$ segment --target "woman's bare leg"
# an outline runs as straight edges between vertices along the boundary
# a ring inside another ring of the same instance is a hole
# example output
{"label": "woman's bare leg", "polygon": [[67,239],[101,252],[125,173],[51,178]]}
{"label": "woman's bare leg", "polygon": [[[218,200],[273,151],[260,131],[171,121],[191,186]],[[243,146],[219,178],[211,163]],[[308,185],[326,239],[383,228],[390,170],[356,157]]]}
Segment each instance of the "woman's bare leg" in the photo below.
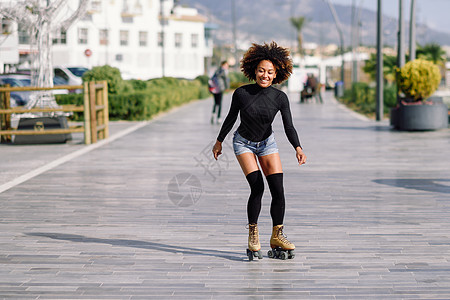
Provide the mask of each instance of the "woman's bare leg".
{"label": "woman's bare leg", "polygon": [[275,153],[259,157],[259,162],[263,171],[263,172],[266,177],[273,174],[279,173],[283,173],[281,162],[280,158],[279,153]]}
{"label": "woman's bare leg", "polygon": [[249,175],[248,174],[253,172],[259,170],[255,154],[248,152],[236,156],[238,161],[245,176]]}

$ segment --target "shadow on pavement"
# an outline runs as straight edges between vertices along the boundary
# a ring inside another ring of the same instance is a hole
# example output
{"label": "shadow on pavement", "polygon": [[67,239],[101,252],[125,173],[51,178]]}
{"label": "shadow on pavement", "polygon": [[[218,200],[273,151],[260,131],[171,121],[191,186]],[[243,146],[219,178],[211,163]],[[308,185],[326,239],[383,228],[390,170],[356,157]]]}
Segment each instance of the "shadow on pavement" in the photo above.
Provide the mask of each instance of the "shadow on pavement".
{"label": "shadow on pavement", "polygon": [[322,129],[327,129],[346,130],[361,130],[380,131],[387,131],[385,132],[391,131],[395,131],[389,126],[383,126],[379,125],[381,126],[362,126],[364,127],[358,126],[332,126],[322,127]]}
{"label": "shadow on pavement", "polygon": [[111,239],[93,238],[80,235],[60,233],[31,232],[33,233],[25,233],[26,235],[31,236],[51,238],[51,239],[83,243],[94,243],[105,244],[115,246],[130,247],[143,249],[156,250],[171,253],[181,253],[184,255],[196,255],[211,256],[236,261],[244,261],[246,259],[239,257],[243,255],[240,253],[224,251],[205,249],[194,248],[168,245],[160,243],[125,239]]}
{"label": "shadow on pavement", "polygon": [[445,182],[450,183],[450,179],[377,179],[372,181],[379,184],[383,184],[391,186],[412,189],[424,191],[450,194],[450,186],[445,184],[435,183],[438,182]]}

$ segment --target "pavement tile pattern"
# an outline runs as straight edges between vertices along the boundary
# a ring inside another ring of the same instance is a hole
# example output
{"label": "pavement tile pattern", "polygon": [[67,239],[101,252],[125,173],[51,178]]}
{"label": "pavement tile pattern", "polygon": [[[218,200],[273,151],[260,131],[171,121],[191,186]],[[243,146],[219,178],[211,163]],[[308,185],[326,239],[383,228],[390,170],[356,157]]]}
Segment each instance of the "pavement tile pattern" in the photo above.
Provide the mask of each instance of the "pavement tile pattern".
{"label": "pavement tile pattern", "polygon": [[[283,261],[267,258],[271,228],[269,212],[270,196],[267,185],[259,224],[264,259],[249,262],[245,252],[247,240],[246,205],[249,189],[232,151],[230,133],[224,143],[224,153],[217,162],[212,159],[211,148],[221,126],[209,124],[212,99],[193,102],[147,123],[134,131],[54,167],[0,193],[0,299],[313,299],[450,299],[450,133],[449,129],[432,132],[397,132],[391,130],[387,121],[377,122],[362,118],[342,107],[327,93],[322,104],[312,103],[298,104],[298,94],[290,95],[293,118],[308,160],[307,164],[300,167],[296,164],[295,153],[285,137],[280,117],[275,118],[274,129],[284,169],[286,201],[285,233],[297,246],[295,259]],[[73,143],[65,145],[17,146],[0,145],[1,164],[0,185],[57,158],[89,146]],[[135,123],[119,123],[112,126],[118,131]],[[225,95],[223,112],[227,112],[231,95]]]}

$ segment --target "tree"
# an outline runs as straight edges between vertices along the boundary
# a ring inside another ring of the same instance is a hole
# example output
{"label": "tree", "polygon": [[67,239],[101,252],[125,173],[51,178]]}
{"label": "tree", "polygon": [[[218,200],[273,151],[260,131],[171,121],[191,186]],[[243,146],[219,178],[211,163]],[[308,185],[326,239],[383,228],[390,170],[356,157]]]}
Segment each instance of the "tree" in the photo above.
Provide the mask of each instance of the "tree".
{"label": "tree", "polygon": [[[69,1],[65,0],[18,0],[9,2],[3,1],[0,10],[0,14],[21,24],[27,29],[31,39],[31,46],[36,46],[37,50],[36,57],[33,57],[32,67],[32,85],[39,87],[53,87],[53,81],[52,52],[51,50],[52,44],[52,38],[51,33],[59,29],[66,31],[71,24],[85,12],[87,6],[88,0],[79,0],[77,9],[63,21],[58,18],[63,7],[67,7]],[[54,100],[42,106],[53,106],[57,104]],[[35,100],[33,105],[35,105],[41,100]],[[47,96],[50,93],[46,92]]]}
{"label": "tree", "polygon": [[429,44],[427,44],[423,46],[418,45],[416,52],[416,56],[417,58],[421,58],[430,61],[432,61],[434,64],[442,66],[445,61],[446,61],[446,56],[445,58],[446,53],[439,44],[433,43]]}
{"label": "tree", "polygon": [[304,55],[303,42],[303,38],[302,31],[305,25],[307,24],[308,20],[306,17],[300,16],[302,17],[291,17],[290,19],[292,26],[296,29],[297,33],[298,49],[298,53],[302,56]]}
{"label": "tree", "polygon": [[[397,58],[398,57],[394,56],[383,54],[383,77],[385,81],[391,84],[395,82],[396,74]],[[370,58],[366,62],[364,68],[363,66],[363,71],[369,75],[372,80],[376,80],[376,67],[377,61],[376,54],[371,54]]]}

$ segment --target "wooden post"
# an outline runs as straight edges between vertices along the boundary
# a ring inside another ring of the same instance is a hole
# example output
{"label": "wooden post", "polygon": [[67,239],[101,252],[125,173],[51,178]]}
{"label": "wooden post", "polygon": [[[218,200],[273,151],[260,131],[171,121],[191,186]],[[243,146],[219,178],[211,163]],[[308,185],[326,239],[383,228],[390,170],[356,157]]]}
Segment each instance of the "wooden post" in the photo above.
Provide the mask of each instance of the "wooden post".
{"label": "wooden post", "polygon": [[97,126],[96,105],[96,100],[95,102],[96,93],[95,82],[90,82],[89,85],[89,104],[91,128],[91,141],[92,143],[96,143],[98,138],[97,135]]}
{"label": "wooden post", "polygon": [[92,143],[91,134],[91,127],[90,114],[89,93],[89,89],[88,84],[86,81],[84,84],[84,136],[85,144],[90,144]]}
{"label": "wooden post", "polygon": [[[98,130],[99,139],[104,139],[104,132],[103,127],[104,123],[104,119],[103,112],[104,114],[103,108],[99,110],[96,109],[97,113],[97,125],[102,127],[100,128],[102,129]],[[102,100],[102,88],[98,86],[101,84],[96,83],[96,105],[101,106],[103,101]]]}
{"label": "wooden post", "polygon": [[109,106],[108,93],[108,88],[107,81],[103,81],[103,97],[102,97],[104,108],[104,119],[105,123],[104,138],[109,138],[109,109],[108,104]]}
{"label": "wooden post", "polygon": [[[6,128],[6,115],[2,114],[0,116],[0,130],[5,130]],[[6,108],[5,107],[5,105],[4,100],[6,96],[5,97],[5,92],[1,92],[0,95],[0,109]],[[3,135],[1,135],[0,138],[0,143],[5,142],[5,139]]]}
{"label": "wooden post", "polygon": [[[5,114],[2,119],[3,119],[3,125],[1,129],[0,130],[11,130],[11,115],[9,114]],[[2,105],[4,109],[10,109],[10,93],[11,92],[7,91],[3,93],[3,105]],[[9,135],[3,135],[5,136],[1,136],[1,142],[11,142],[13,136]],[[8,85],[7,83],[6,87],[10,87],[9,83]]]}

